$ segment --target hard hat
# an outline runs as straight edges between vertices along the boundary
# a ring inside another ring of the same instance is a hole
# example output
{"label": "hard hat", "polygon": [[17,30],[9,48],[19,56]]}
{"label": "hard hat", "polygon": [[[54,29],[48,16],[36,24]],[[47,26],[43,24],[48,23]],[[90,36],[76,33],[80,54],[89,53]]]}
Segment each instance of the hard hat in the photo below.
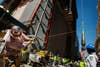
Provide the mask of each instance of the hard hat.
{"label": "hard hat", "polygon": [[91,43],[89,43],[86,47],[87,49],[91,49],[95,50],[95,48],[93,44]]}
{"label": "hard hat", "polygon": [[17,36],[21,35],[21,31],[20,27],[16,26],[13,26],[11,29],[11,33],[13,36]]}

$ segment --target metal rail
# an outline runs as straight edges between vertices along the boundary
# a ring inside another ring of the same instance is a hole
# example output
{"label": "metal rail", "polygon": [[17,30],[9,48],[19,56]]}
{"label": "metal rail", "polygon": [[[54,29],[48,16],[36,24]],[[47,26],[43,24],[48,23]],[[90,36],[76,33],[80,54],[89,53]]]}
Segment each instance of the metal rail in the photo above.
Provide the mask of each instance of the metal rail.
{"label": "metal rail", "polygon": [[37,35],[39,30],[40,24],[41,26],[43,16],[45,12],[48,2],[48,0],[47,1],[45,7],[41,16],[39,21],[35,34],[35,38]]}

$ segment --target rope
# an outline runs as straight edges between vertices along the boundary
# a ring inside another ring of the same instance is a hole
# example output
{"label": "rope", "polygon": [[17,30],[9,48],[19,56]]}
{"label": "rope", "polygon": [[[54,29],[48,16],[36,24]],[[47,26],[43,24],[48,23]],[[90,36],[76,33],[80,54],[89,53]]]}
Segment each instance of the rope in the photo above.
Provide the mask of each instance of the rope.
{"label": "rope", "polygon": [[77,31],[71,31],[73,32],[68,32],[60,33],[53,35],[48,36],[49,38],[53,37],[60,36],[68,34],[75,32]]}
{"label": "rope", "polygon": [[[75,31],[71,31],[73,32],[69,32],[59,33],[54,35],[50,35],[48,36],[49,38],[54,37],[60,36],[72,33],[77,32]],[[96,32],[93,30],[89,31],[91,30],[87,31],[90,32]]]}

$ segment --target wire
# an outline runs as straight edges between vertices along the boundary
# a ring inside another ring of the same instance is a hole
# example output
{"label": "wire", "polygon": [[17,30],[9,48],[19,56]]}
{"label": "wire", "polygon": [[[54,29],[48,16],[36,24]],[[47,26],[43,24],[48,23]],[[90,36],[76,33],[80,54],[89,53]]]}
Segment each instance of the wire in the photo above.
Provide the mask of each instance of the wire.
{"label": "wire", "polygon": [[[60,36],[72,33],[77,32],[75,31],[71,31],[73,32],[69,32],[59,33],[54,35],[50,35],[48,36],[49,38],[54,37]],[[94,30],[90,30],[87,32],[96,32]]]}
{"label": "wire", "polygon": [[48,36],[49,38],[53,37],[60,36],[68,34],[75,32],[77,31],[71,31],[73,32],[68,32],[60,33],[53,35]]}

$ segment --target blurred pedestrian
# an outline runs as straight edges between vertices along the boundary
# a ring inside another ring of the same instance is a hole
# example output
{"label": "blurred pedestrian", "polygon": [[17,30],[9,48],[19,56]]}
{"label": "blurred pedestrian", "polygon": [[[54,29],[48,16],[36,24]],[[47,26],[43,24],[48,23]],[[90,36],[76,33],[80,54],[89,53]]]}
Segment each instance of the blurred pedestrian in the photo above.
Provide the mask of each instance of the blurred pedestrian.
{"label": "blurred pedestrian", "polygon": [[100,67],[100,51],[99,49],[96,53],[98,57],[98,59],[96,67]]}
{"label": "blurred pedestrian", "polygon": [[85,62],[86,60],[86,66],[89,67],[96,67],[97,61],[98,60],[95,50],[94,44],[90,43],[86,46],[86,48],[88,53],[88,57],[87,55]]}

